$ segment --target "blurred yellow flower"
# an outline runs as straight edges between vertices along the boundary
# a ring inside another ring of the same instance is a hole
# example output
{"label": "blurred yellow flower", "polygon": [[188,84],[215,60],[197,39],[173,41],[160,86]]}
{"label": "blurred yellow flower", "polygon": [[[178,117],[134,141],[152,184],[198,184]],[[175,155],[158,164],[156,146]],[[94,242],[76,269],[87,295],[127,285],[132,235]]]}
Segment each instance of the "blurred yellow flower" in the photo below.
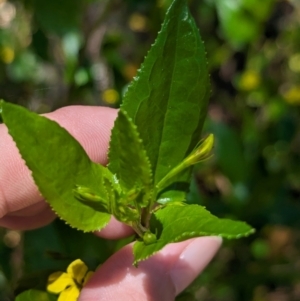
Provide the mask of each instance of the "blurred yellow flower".
{"label": "blurred yellow flower", "polygon": [[300,53],[296,53],[292,55],[289,60],[289,68],[294,72],[300,72]]}
{"label": "blurred yellow flower", "polygon": [[0,53],[1,60],[6,64],[10,64],[14,59],[15,57],[15,53],[13,48],[6,46],[5,46],[1,48]]}
{"label": "blurred yellow flower", "polygon": [[59,301],[77,301],[81,290],[93,274],[95,272],[89,271],[88,272],[88,268],[79,258],[71,263],[68,267],[66,272],[56,272],[51,274],[48,278],[47,290],[51,293],[60,294],[58,300]]}
{"label": "blurred yellow flower", "polygon": [[132,31],[141,32],[143,32],[147,30],[147,18],[141,14],[137,13],[133,13],[130,17],[129,20],[129,26]]}
{"label": "blurred yellow flower", "polygon": [[283,96],[286,102],[293,105],[300,105],[300,86],[293,86],[284,93]]}
{"label": "blurred yellow flower", "polygon": [[103,101],[109,104],[113,104],[117,103],[117,102],[119,99],[119,94],[116,90],[112,89],[108,89],[106,90],[102,93],[102,97]]}
{"label": "blurred yellow flower", "polygon": [[257,72],[252,70],[247,70],[249,71],[246,71],[242,74],[240,79],[238,85],[240,89],[246,91],[250,91],[256,89],[260,84],[261,80],[260,76]]}

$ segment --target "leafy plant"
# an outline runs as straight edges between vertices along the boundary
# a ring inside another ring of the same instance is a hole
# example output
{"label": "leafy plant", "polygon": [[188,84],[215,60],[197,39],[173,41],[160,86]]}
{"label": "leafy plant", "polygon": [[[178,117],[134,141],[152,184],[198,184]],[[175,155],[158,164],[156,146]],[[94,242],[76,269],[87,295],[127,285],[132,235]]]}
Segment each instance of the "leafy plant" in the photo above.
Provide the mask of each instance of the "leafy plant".
{"label": "leafy plant", "polygon": [[55,212],[71,226],[86,232],[99,230],[106,226],[111,216],[132,227],[137,234],[137,240],[134,246],[134,265],[157,252],[169,243],[182,241],[194,237],[206,235],[217,235],[230,239],[249,235],[255,231],[250,226],[243,222],[220,219],[212,215],[203,207],[196,205],[189,205],[184,202],[191,178],[193,165],[208,158],[213,146],[213,136],[209,135],[206,139],[199,140],[207,109],[210,87],[204,47],[194,21],[189,12],[185,0],[175,0],[168,11],[161,30],[136,77],[128,88],[112,132],[109,150],[109,165],[105,167],[91,161],[79,143],[64,129],[55,122],[15,105],[2,101],[0,107],[2,118],[32,174],[34,180],[42,194]]}

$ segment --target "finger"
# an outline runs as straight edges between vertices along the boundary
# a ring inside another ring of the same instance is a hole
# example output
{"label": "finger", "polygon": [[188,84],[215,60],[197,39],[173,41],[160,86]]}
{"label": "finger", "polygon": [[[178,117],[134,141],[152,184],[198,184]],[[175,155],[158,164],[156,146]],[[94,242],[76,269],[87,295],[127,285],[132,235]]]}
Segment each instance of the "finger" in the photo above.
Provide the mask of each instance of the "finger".
{"label": "finger", "polygon": [[[56,217],[54,213],[44,201],[39,203],[29,206],[26,211],[27,215],[20,214],[20,212],[18,211],[5,216],[0,220],[0,226],[10,229],[21,230],[31,230],[36,228],[41,227],[53,221]],[[31,208],[34,212],[30,213],[29,212]]]}
{"label": "finger", "polygon": [[221,238],[217,237],[201,237],[183,242],[169,245],[154,256],[143,262],[136,269],[133,265],[132,245],[127,245],[115,254],[98,269],[82,291],[80,296],[79,301],[113,301],[117,300],[128,301],[138,300],[159,301],[173,301],[177,295],[187,287],[207,265],[211,260],[221,245]]}
{"label": "finger", "polygon": [[[43,199],[33,181],[30,172],[21,158],[15,145],[8,133],[5,125],[0,125],[0,222],[0,226],[15,228],[18,227],[30,229],[36,227],[46,224],[54,218],[54,214],[50,212],[49,206],[45,202],[41,205]],[[49,118],[56,121],[69,131],[82,145],[91,159],[95,162],[103,164],[107,164],[107,152],[111,129],[116,117],[117,111],[113,109],[102,107],[71,106],[63,108],[51,113],[45,115]],[[24,218],[29,214],[32,218]],[[20,217],[24,217],[23,221]]]}
{"label": "finger", "polygon": [[103,238],[108,239],[118,239],[132,235],[135,233],[132,228],[118,221],[112,216],[108,225],[100,231],[95,232],[94,234]]}

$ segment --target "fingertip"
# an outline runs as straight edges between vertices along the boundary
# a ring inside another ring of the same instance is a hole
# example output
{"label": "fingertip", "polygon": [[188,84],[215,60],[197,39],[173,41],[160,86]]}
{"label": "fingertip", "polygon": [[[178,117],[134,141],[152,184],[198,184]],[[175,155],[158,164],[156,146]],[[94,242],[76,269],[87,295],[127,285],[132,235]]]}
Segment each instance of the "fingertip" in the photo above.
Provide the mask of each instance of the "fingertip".
{"label": "fingertip", "polygon": [[176,294],[178,294],[184,290],[205,268],[213,258],[219,249],[222,243],[222,237],[210,236],[212,237],[200,237],[193,239],[191,239],[189,244],[183,249],[177,261],[173,266],[170,271],[170,276],[176,291]]}
{"label": "fingertip", "polygon": [[119,239],[133,235],[134,233],[133,229],[125,224],[118,221],[112,216],[110,220],[110,221],[106,227],[99,231],[94,232],[94,234],[100,237],[107,239],[113,239],[111,240]]}
{"label": "fingertip", "polygon": [[176,295],[180,292],[200,273],[213,257],[221,244],[221,239],[213,237],[202,237],[178,243],[169,244],[161,251],[147,260],[140,263],[137,269],[132,265],[133,261],[133,257],[132,244],[126,246],[120,250],[111,257],[98,269],[82,291],[79,301],[90,300],[99,300],[100,295],[102,301],[110,301],[121,300],[126,301],[137,300],[160,301],[173,301]]}
{"label": "fingertip", "polygon": [[45,209],[34,215],[24,215],[26,216],[18,215],[7,215],[1,218],[0,221],[0,227],[2,227],[14,230],[32,230],[41,227],[45,226],[53,221],[56,217],[56,216],[53,211],[49,208],[45,208]]}

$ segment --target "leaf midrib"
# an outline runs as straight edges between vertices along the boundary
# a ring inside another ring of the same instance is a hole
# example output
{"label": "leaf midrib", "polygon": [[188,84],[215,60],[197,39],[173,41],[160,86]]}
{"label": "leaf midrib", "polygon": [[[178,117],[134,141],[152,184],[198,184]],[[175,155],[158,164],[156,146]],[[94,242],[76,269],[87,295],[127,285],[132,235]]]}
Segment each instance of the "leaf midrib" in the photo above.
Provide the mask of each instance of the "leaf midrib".
{"label": "leaf midrib", "polygon": [[[168,113],[168,109],[164,115],[163,122],[163,129],[161,133],[159,143],[159,147],[155,162],[154,181],[155,185],[158,181],[159,182],[160,179],[157,180],[156,178],[157,170],[158,168],[157,163],[160,157],[161,150],[162,148],[161,147],[165,131],[165,126]],[[175,48],[174,63],[172,66],[172,72],[171,83],[170,87],[167,92],[168,92],[168,98],[167,96],[168,101],[166,102],[166,106],[167,108],[170,100],[170,95],[173,87],[173,83],[174,71],[177,64],[177,60],[176,60],[178,49],[177,44],[178,46],[178,38],[176,38],[175,41]],[[179,24],[176,24],[176,37],[179,30]],[[164,51],[166,46],[165,44],[166,39],[164,42],[164,49],[163,47]]]}

